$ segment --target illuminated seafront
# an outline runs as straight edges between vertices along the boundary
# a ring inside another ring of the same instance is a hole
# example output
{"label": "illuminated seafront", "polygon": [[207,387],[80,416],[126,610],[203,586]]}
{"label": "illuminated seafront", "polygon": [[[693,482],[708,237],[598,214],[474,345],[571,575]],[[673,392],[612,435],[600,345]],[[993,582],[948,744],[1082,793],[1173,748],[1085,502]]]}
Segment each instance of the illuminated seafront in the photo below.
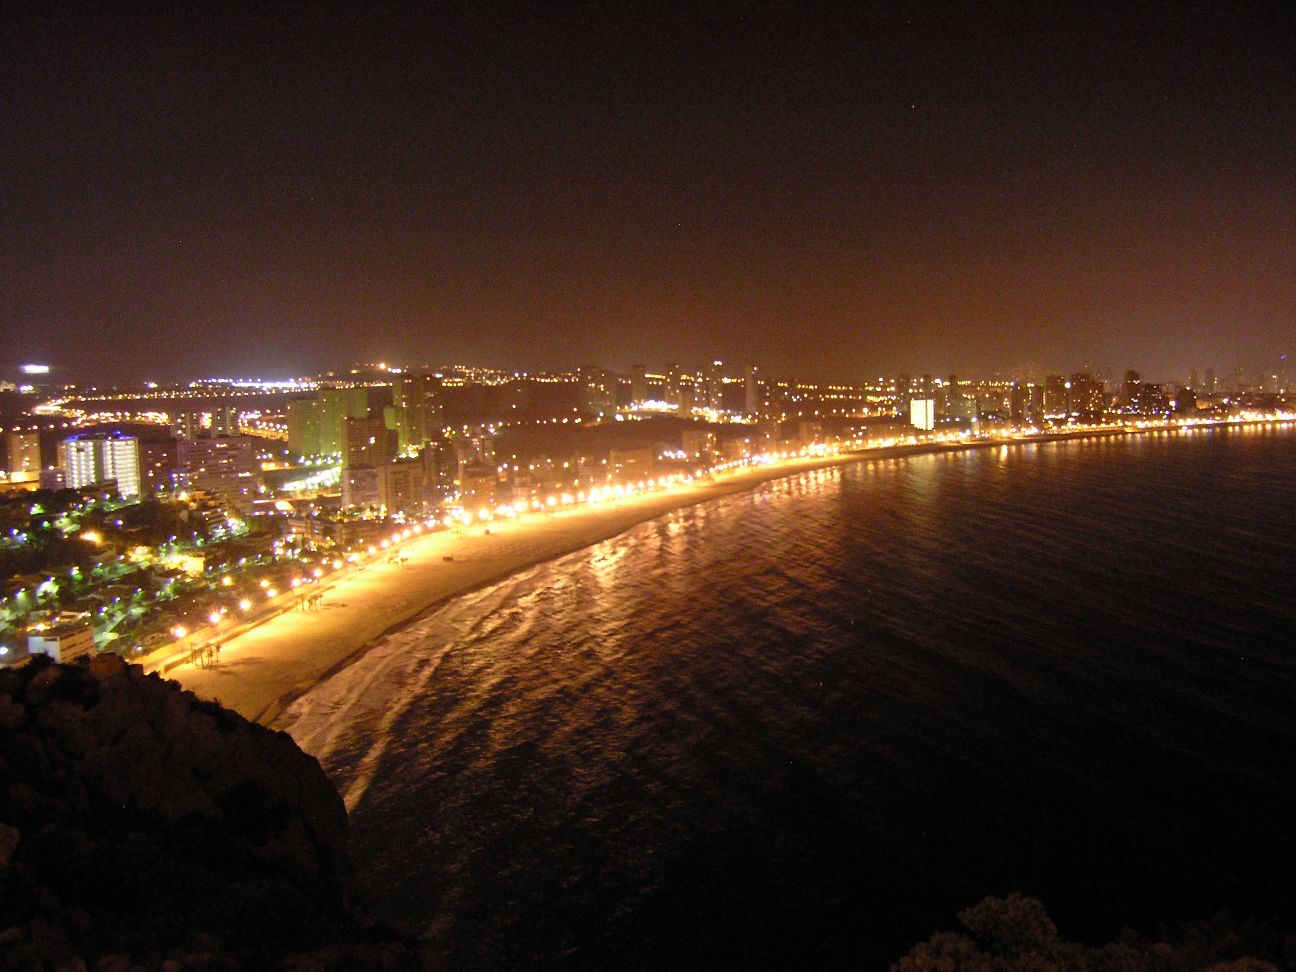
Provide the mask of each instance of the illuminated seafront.
{"label": "illuminated seafront", "polygon": [[[222,642],[217,665],[204,668],[186,661],[173,668],[175,654],[153,662],[147,668],[162,669],[201,697],[214,699],[248,717],[271,725],[287,703],[354,658],[379,637],[450,598],[504,578],[517,571],[614,536],[673,509],[740,492],[770,480],[829,465],[861,461],[858,452],[803,457],[722,471],[710,479],[704,478],[602,502],[474,522],[466,526],[420,534],[399,545],[400,562],[393,563],[384,549],[368,563],[350,567],[310,590],[323,596],[316,609],[289,608]],[[909,452],[913,446],[869,451],[870,457]]]}
{"label": "illuminated seafront", "polygon": [[[454,597],[498,581],[518,571],[621,534],[633,526],[679,508],[745,491],[768,481],[827,466],[890,459],[954,449],[1007,448],[1079,438],[1136,434],[1182,434],[1222,425],[1265,424],[1292,425],[1296,418],[1282,416],[1223,422],[1177,424],[1149,423],[986,438],[955,437],[898,444],[892,440],[879,445],[769,459],[753,465],[732,465],[709,476],[590,503],[510,516],[476,517],[456,528],[419,534],[303,589],[319,599],[310,611],[296,605],[307,595],[289,591],[279,596],[283,608],[233,634],[204,640],[201,633],[148,661],[145,669],[162,671],[201,697],[215,700],[249,718],[273,726],[288,703],[363,654],[380,637]],[[218,662],[205,668],[189,661],[192,649],[220,640]]]}

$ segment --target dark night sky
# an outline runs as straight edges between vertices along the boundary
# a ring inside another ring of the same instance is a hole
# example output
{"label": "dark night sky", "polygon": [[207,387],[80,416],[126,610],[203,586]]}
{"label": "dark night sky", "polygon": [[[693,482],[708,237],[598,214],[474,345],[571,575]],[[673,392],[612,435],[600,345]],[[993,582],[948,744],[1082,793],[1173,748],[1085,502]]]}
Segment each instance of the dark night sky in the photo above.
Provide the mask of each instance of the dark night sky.
{"label": "dark night sky", "polygon": [[844,20],[780,6],[739,15],[632,18],[595,9],[525,7],[433,14],[424,7],[322,12],[323,5],[177,9],[86,4],[52,16],[36,3],[5,5],[0,72],[0,363],[42,359],[88,377],[300,374],[361,359],[540,368],[722,359],[810,377],[855,379],[870,373],[1138,367],[1166,380],[1194,368],[1256,368],[1296,346],[1296,27],[1290,4],[1126,6],[1052,14],[1046,4],[905,10]]}

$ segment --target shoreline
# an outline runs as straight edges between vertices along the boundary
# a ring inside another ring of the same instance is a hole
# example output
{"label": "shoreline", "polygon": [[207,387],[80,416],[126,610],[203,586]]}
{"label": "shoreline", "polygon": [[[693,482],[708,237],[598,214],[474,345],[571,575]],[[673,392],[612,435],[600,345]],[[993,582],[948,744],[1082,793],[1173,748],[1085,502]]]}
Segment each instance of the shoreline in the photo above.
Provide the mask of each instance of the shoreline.
{"label": "shoreline", "polygon": [[319,684],[363,658],[376,644],[459,597],[501,582],[518,573],[617,536],[667,513],[748,491],[763,484],[818,469],[870,461],[1089,438],[1103,438],[1183,429],[1162,426],[1146,428],[1106,428],[1053,432],[1033,436],[913,443],[801,458],[724,472],[717,478],[623,499],[614,503],[524,515],[516,519],[426,534],[401,545],[408,562],[403,565],[370,563],[324,587],[321,608],[314,610],[289,609],[242,632],[222,645],[219,664],[208,669],[185,663],[166,673],[201,698],[212,699],[254,721],[282,730],[290,727],[279,722],[292,702]]}
{"label": "shoreline", "polygon": [[[620,500],[612,504],[547,513],[526,514],[516,520],[442,531],[409,541],[402,551],[411,559],[408,565],[371,564],[327,588],[321,611],[305,613],[292,608],[224,642],[219,666],[207,670],[185,662],[165,672],[202,698],[213,699],[252,720],[281,730],[278,720],[293,701],[323,681],[359,660],[382,640],[460,597],[499,583],[516,574],[618,536],[639,525],[676,510],[747,491],[771,481],[830,466],[936,451],[930,443],[800,459],[737,470],[720,478]],[[317,652],[308,656],[293,638],[315,634],[302,629],[314,618],[327,618],[325,665]],[[239,659],[244,649],[263,650],[270,635],[278,642],[275,660],[261,655]],[[265,682],[271,668],[289,676],[273,686]],[[366,581],[383,580],[381,590],[355,590]],[[359,606],[339,599],[358,595],[367,603]],[[396,603],[382,603],[382,593],[396,592]],[[368,617],[337,618],[338,609]],[[417,573],[437,572],[419,584]],[[339,633],[336,620],[351,622]]]}

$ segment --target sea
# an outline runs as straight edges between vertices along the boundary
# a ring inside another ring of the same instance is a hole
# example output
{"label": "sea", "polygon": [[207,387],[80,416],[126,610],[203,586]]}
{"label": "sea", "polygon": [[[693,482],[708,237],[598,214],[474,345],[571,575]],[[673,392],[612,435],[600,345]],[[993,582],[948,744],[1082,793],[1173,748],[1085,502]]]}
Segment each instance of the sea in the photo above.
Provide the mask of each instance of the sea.
{"label": "sea", "polygon": [[1296,429],[1262,426],[1091,438],[869,460],[799,474],[677,511],[448,603],[396,632],[292,706],[290,731],[335,780],[351,812],[351,845],[366,908],[440,938],[453,970],[744,968],[883,969],[983,897],[1018,891],[1042,899],[1065,938],[1098,943],[1130,926],[1147,934],[1224,910],[1296,927]]}

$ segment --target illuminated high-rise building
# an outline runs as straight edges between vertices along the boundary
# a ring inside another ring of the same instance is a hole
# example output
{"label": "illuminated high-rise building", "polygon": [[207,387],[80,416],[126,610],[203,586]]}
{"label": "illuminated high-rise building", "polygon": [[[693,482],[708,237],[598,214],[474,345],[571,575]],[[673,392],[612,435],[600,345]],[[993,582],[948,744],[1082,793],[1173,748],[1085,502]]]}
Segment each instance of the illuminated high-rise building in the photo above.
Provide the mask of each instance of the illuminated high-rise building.
{"label": "illuminated high-rise building", "polygon": [[631,375],[631,395],[632,405],[639,405],[648,400],[648,384],[646,366],[642,364],[633,364]]}
{"label": "illuminated high-rise building", "polygon": [[1083,422],[1098,422],[1104,418],[1108,408],[1108,398],[1102,382],[1088,373],[1074,373],[1067,386],[1069,394],[1069,414],[1072,419]]}
{"label": "illuminated high-rise building", "polygon": [[295,399],[288,402],[287,409],[288,445],[290,453],[293,457],[309,458],[321,455],[320,422],[321,407],[318,399],[313,398]]}
{"label": "illuminated high-rise building", "polygon": [[1120,392],[1120,399],[1119,403],[1122,408],[1129,408],[1139,393],[1142,382],[1142,377],[1140,373],[1134,370],[1129,370],[1125,372]]}
{"label": "illuminated high-rise building", "polygon": [[179,487],[210,493],[229,506],[249,512],[260,490],[261,479],[256,440],[248,436],[218,436],[178,440],[175,476]]}
{"label": "illuminated high-rise building", "polygon": [[34,480],[38,478],[41,468],[40,443],[39,434],[35,432],[26,433],[12,432],[6,434],[7,456],[7,463],[9,478],[14,481]]}
{"label": "illuminated high-rise building", "polygon": [[1043,408],[1045,417],[1054,421],[1065,423],[1069,418],[1070,401],[1068,380],[1063,376],[1055,374],[1046,376],[1043,388]]}
{"label": "illuminated high-rise building", "polygon": [[910,398],[909,403],[909,421],[911,426],[922,431],[930,431],[934,429],[936,402],[931,398]]}
{"label": "illuminated high-rise building", "polygon": [[1011,422],[1016,425],[1021,425],[1025,423],[1026,409],[1029,397],[1029,385],[1015,380],[1010,383],[1009,392],[1009,417]]}
{"label": "illuminated high-rise building", "polygon": [[172,418],[172,428],[175,435],[180,438],[194,439],[204,434],[230,436],[240,435],[239,410],[233,406],[221,406],[210,410],[184,410],[176,412]]}
{"label": "illuminated high-rise building", "polygon": [[232,406],[223,406],[213,411],[210,430],[213,435],[236,436],[241,435],[240,417],[239,408]]}
{"label": "illuminated high-rise building", "polygon": [[319,412],[319,455],[342,455],[344,447],[344,424],[347,419],[365,419],[370,412],[369,390],[361,385],[356,387],[322,389],[318,392]]}
{"label": "illuminated high-rise building", "polygon": [[202,433],[201,413],[193,410],[184,410],[175,413],[172,417],[171,422],[172,431],[179,438],[191,439],[196,438]]}
{"label": "illuminated high-rise building", "polygon": [[140,496],[140,455],[138,439],[110,432],[69,437],[59,445],[60,464],[65,472],[67,487],[78,488],[112,482],[122,499]]}
{"label": "illuminated high-rise building", "polygon": [[680,366],[675,363],[668,363],[666,369],[666,378],[664,396],[666,403],[678,409],[686,409],[682,387],[682,376]]}
{"label": "illuminated high-rise building", "polygon": [[428,504],[427,464],[421,456],[394,461],[379,468],[379,496],[381,504],[389,514],[395,512],[414,513],[422,511]]}
{"label": "illuminated high-rise building", "polygon": [[455,481],[458,471],[458,458],[456,450],[444,434],[439,432],[432,437],[423,452],[422,458],[425,468],[425,486],[429,500],[433,502],[450,498],[455,490]]}
{"label": "illuminated high-rise building", "polygon": [[141,438],[140,447],[141,491],[148,496],[171,490],[177,459],[177,439],[168,436],[163,438]]}
{"label": "illuminated high-rise building", "polygon": [[905,419],[909,418],[909,403],[911,395],[911,377],[906,374],[900,374],[894,380],[894,391],[895,411],[897,416]]}
{"label": "illuminated high-rise building", "polygon": [[591,366],[582,366],[578,372],[582,410],[593,415],[614,414],[616,407],[617,380],[615,374],[602,368]]}
{"label": "illuminated high-rise building", "polygon": [[945,419],[971,423],[977,419],[978,409],[976,398],[972,395],[967,395],[963,393],[959,380],[956,375],[950,374],[942,389],[942,393],[937,402],[941,407],[941,414]]}
{"label": "illuminated high-rise building", "polygon": [[389,430],[381,414],[363,418],[348,418],[344,420],[343,464],[345,468],[364,467],[375,467],[391,461],[397,454],[395,431]]}
{"label": "illuminated high-rise building", "polygon": [[720,410],[723,405],[723,362],[717,359],[707,366],[704,377],[705,383],[706,407],[713,410]]}
{"label": "illuminated high-rise building", "polygon": [[442,426],[442,412],[440,398],[440,379],[431,375],[410,375],[394,380],[392,387],[391,421],[387,425],[397,433],[397,443],[400,451],[421,449]]}

